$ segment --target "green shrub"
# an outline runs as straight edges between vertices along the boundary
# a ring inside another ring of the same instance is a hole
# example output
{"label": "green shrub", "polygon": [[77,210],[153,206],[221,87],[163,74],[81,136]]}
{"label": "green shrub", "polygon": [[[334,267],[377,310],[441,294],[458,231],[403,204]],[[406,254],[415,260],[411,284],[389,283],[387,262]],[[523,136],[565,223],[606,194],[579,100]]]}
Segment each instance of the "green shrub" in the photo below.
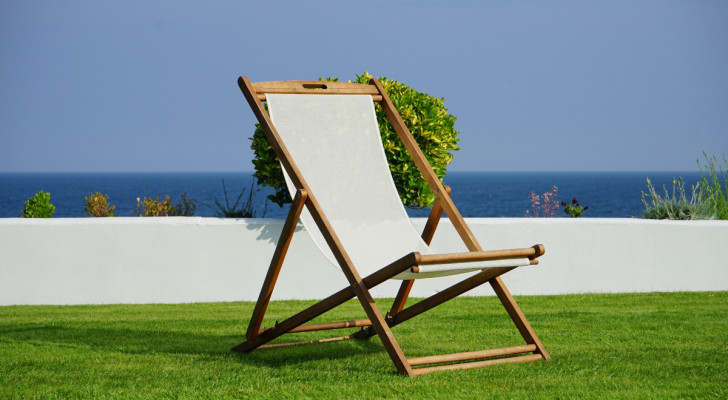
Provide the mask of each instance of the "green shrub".
{"label": "green shrub", "polygon": [[[673,219],[677,220],[698,219],[717,219],[728,220],[728,176],[715,155],[709,157],[704,151],[705,162],[702,166],[698,158],[698,164],[701,174],[701,181],[691,187],[690,199],[688,199],[684,183],[681,177],[672,180],[673,186],[671,194],[663,184],[664,197],[657,194],[648,177],[647,179],[648,193],[642,192],[642,201],[644,210],[642,218],[651,219]],[[724,154],[723,160],[728,169],[728,161]]]}
{"label": "green shrub", "polygon": [[22,218],[51,218],[55,210],[55,206],[50,203],[50,194],[41,190],[25,202],[24,210],[21,215]]}
{"label": "green shrub", "polygon": [[87,214],[91,217],[115,217],[114,211],[116,207],[115,205],[109,205],[108,200],[109,196],[97,192],[95,193],[90,193],[89,196],[84,199],[86,204],[84,208]]}
{"label": "green shrub", "polygon": [[672,180],[673,186],[671,194],[663,184],[664,197],[657,193],[649,178],[645,178],[648,188],[648,193],[642,192],[642,202],[644,210],[642,218],[647,219],[663,219],[680,220],[703,219],[714,219],[702,198],[700,188],[700,183],[691,187],[691,195],[689,200],[687,196],[683,179],[680,177]]}
{"label": "green shrub", "polygon": [[169,195],[165,195],[163,200],[160,200],[160,196],[159,193],[155,199],[145,197],[141,200],[137,198],[136,216],[193,216],[196,208],[196,205],[194,201],[186,197],[186,193],[181,195],[181,201],[175,205],[171,200]]}
{"label": "green shrub", "polygon": [[[382,77],[379,80],[415,139],[440,179],[445,176],[447,166],[453,159],[452,151],[458,150],[458,132],[453,128],[456,118],[449,114],[444,105],[444,99],[433,97],[427,94],[418,92],[402,83]],[[432,205],[434,196],[387,119],[378,102],[375,107],[386,155],[394,181],[403,204],[412,208],[421,208]],[[278,158],[269,143],[261,126],[257,123],[254,135],[250,138],[255,155],[253,162],[255,170],[254,175],[260,185],[275,188],[275,193],[267,197],[280,206],[291,201],[289,194],[286,188]],[[372,76],[366,73],[356,76],[356,83],[368,83]],[[338,78],[326,78],[331,81]]]}
{"label": "green shrub", "polygon": [[587,206],[583,206],[579,203],[577,198],[573,197],[570,204],[565,201],[563,201],[560,203],[563,208],[564,213],[568,215],[571,218],[578,218],[582,216],[584,212],[590,208]]}

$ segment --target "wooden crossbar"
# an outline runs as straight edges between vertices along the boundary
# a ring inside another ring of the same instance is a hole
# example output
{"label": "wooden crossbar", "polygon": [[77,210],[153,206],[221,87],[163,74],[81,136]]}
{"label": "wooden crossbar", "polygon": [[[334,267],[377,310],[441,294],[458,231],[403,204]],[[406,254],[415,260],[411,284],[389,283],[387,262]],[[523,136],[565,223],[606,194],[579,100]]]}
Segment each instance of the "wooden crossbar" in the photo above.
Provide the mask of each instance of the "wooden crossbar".
{"label": "wooden crossbar", "polygon": [[506,363],[527,362],[545,359],[539,354],[531,354],[522,356],[503,358],[499,358],[481,361],[466,363],[456,364],[440,365],[431,367],[419,368],[413,369],[411,376],[418,376],[429,373],[440,371],[466,369],[472,369]]}
{"label": "wooden crossbar", "polygon": [[536,346],[531,344],[532,345],[525,345],[502,348],[468,352],[429,356],[407,358],[408,362],[413,366],[446,363],[452,363],[462,361],[506,356],[516,354],[527,353],[531,353],[536,350]]}
{"label": "wooden crossbar", "polygon": [[[357,327],[362,327],[371,326],[371,321],[367,319],[363,319],[359,320],[343,321],[323,323],[313,324],[305,324],[292,329],[287,332],[289,333],[295,333],[317,331],[323,330],[342,329]],[[263,329],[259,331],[261,333],[266,330]]]}
{"label": "wooden crossbar", "polygon": [[261,101],[266,101],[266,94],[306,94],[339,95],[343,94],[348,95],[364,94],[372,96],[373,101],[377,102],[383,100],[377,89],[371,85],[364,85],[356,83],[325,81],[273,81],[271,82],[259,82],[251,84],[257,93],[257,99]]}

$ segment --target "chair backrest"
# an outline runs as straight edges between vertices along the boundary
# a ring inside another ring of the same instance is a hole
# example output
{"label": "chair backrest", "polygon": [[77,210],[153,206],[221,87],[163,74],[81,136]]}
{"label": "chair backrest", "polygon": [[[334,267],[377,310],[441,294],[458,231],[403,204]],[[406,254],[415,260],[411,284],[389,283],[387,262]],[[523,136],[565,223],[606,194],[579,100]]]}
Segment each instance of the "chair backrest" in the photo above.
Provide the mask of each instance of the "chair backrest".
{"label": "chair backrest", "polygon": [[[368,274],[413,251],[431,255],[431,251],[411,224],[399,197],[389,169],[378,128],[372,97],[366,95],[265,94],[271,118],[281,139],[321,207],[360,274]],[[300,218],[321,250],[336,265],[333,255],[308,210],[304,210]],[[287,184],[292,197],[296,189],[283,169]]]}

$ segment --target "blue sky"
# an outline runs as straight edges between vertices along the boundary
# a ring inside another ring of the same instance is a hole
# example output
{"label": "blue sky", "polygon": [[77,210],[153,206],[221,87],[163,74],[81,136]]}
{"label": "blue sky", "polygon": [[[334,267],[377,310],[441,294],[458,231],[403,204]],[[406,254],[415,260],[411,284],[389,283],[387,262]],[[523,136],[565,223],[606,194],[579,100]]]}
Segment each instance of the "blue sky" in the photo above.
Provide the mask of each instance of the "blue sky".
{"label": "blue sky", "polygon": [[255,1],[2,1],[0,8],[0,172],[51,171],[252,171],[248,137],[252,135],[254,118],[235,82],[240,74],[254,81],[302,79],[336,76],[346,81],[365,71],[398,80],[418,90],[445,99],[445,106],[456,116],[461,146],[449,170],[518,171],[694,171],[703,150],[719,155],[728,151],[728,1],[530,1],[524,2],[480,1]]}

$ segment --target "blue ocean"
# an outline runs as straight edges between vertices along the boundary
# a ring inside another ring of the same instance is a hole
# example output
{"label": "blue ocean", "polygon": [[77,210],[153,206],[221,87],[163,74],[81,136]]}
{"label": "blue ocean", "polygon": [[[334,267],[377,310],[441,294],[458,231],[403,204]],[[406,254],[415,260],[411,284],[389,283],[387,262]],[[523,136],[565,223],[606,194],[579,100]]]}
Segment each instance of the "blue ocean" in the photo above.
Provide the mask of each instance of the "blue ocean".
{"label": "blue ocean", "polygon": [[[570,201],[576,197],[580,204],[589,208],[583,216],[601,218],[613,217],[622,218],[639,217],[642,213],[641,192],[647,191],[646,176],[662,193],[662,184],[671,190],[673,177],[682,177],[688,187],[700,180],[699,172],[450,172],[443,181],[452,188],[452,198],[464,217],[523,217],[532,209],[529,192],[539,195],[551,191],[554,185],[558,188],[558,201]],[[84,198],[91,193],[99,192],[109,195],[109,202],[116,207],[116,215],[133,217],[137,198],[169,195],[174,202],[179,202],[182,193],[197,203],[196,216],[214,216],[214,200],[225,203],[222,181],[224,180],[231,206],[243,189],[247,198],[253,182],[252,172],[232,173],[207,172],[203,173],[0,173],[0,218],[18,217],[22,212],[25,201],[41,190],[51,193],[51,203],[57,207],[54,217],[86,217]],[[284,218],[288,207],[281,208],[266,201],[266,196],[271,193],[271,189],[255,186],[254,209],[257,217]],[[427,216],[428,210],[407,209],[411,217]],[[560,211],[558,216],[567,216]]]}

